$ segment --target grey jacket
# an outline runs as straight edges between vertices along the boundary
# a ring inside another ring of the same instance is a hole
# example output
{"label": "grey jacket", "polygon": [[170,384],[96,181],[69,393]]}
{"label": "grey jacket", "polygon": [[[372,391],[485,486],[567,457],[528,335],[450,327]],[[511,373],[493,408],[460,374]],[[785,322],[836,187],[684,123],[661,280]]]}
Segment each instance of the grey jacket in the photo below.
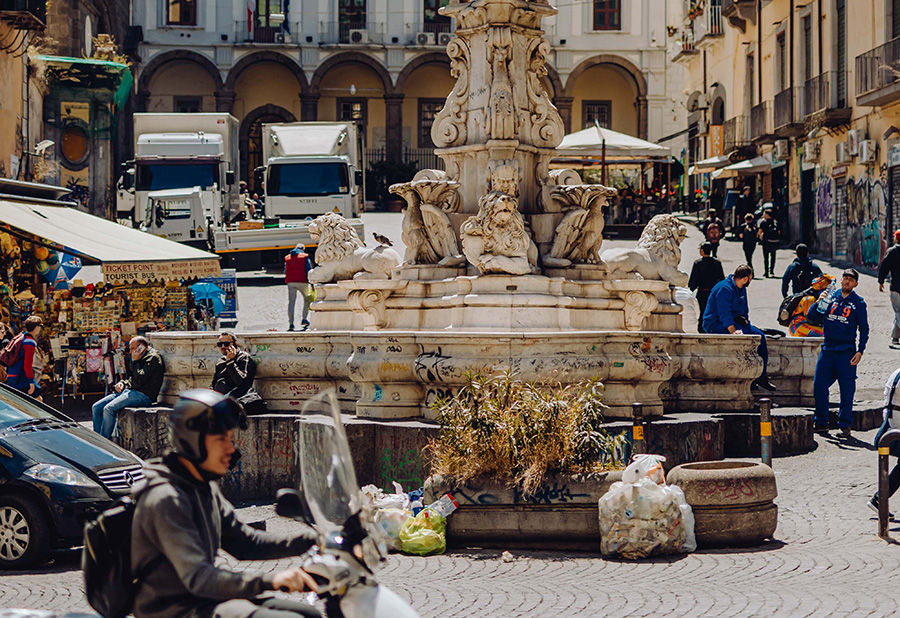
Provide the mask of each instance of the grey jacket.
{"label": "grey jacket", "polygon": [[135,599],[134,614],[136,618],[175,618],[209,616],[213,606],[227,600],[253,597],[273,588],[273,575],[253,572],[236,572],[214,565],[219,548],[242,560],[265,560],[300,555],[315,543],[315,533],[307,525],[296,535],[278,535],[258,531],[238,521],[232,504],[222,495],[217,483],[197,481],[171,453],[161,461],[145,468],[146,480],[136,487],[133,496],[137,502],[132,531],[132,572],[139,573],[161,552],[165,558],[143,578]]}

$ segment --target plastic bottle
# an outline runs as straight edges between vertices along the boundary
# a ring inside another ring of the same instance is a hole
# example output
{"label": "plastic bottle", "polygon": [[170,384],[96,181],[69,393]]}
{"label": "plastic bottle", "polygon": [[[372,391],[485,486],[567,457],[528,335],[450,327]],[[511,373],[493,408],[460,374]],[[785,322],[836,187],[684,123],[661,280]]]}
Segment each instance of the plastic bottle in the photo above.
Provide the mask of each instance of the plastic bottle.
{"label": "plastic bottle", "polygon": [[836,289],[835,283],[833,280],[824,291],[820,295],[816,305],[816,309],[819,313],[823,314],[827,313],[832,297]]}
{"label": "plastic bottle", "polygon": [[442,496],[436,501],[428,506],[427,508],[436,512],[446,518],[458,508],[458,504],[452,496],[449,493]]}

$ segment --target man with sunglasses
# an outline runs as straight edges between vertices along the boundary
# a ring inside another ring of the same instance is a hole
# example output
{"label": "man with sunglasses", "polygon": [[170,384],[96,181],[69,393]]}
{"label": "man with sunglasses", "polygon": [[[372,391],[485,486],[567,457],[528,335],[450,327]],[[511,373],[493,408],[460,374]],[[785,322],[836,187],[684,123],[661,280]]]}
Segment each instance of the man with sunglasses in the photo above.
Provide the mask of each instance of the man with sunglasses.
{"label": "man with sunglasses", "polygon": [[256,414],[265,412],[265,404],[253,389],[257,366],[256,362],[247,351],[240,348],[233,333],[224,330],[220,335],[216,344],[222,356],[216,364],[215,371],[210,388],[219,393],[231,396],[242,404],[248,414]]}
{"label": "man with sunglasses", "polygon": [[116,429],[118,412],[127,407],[148,406],[155,402],[161,389],[164,376],[164,363],[157,350],[153,348],[144,336],[135,336],[130,339],[129,346],[130,364],[128,368],[128,378],[115,384],[113,392],[92,405],[93,430],[109,440]]}
{"label": "man with sunglasses", "polygon": [[247,420],[239,404],[233,399],[210,390],[197,389],[184,392],[174,406],[169,422],[172,450],[159,461],[144,467],[146,479],[136,486],[132,494],[136,507],[132,528],[131,567],[139,582],[134,602],[135,618],[169,618],[175,616],[197,618],[286,618],[319,617],[319,612],[311,606],[291,600],[259,596],[268,591],[300,592],[317,589],[314,579],[302,569],[294,568],[268,573],[233,569],[217,560],[220,549],[240,560],[269,560],[301,555],[315,543],[316,535],[310,527],[298,524],[293,534],[276,534],[254,530],[239,520],[232,505],[222,494],[218,483],[238,462],[240,454],[234,444],[235,430],[247,428]]}

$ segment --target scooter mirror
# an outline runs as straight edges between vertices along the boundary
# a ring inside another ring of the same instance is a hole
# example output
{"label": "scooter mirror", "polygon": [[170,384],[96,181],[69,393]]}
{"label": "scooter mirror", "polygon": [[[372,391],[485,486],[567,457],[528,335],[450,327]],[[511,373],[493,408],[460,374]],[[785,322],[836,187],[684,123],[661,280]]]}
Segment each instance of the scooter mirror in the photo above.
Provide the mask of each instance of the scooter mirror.
{"label": "scooter mirror", "polygon": [[283,488],[278,490],[276,497],[276,514],[282,517],[293,519],[312,524],[312,517],[307,502],[299,492],[293,489]]}

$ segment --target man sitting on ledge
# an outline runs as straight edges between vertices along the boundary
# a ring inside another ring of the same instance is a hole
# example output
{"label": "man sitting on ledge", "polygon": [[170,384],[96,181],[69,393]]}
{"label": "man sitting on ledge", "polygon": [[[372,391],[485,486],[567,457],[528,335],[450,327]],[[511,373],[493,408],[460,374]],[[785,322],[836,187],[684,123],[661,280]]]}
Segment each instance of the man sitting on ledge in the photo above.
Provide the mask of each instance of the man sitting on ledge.
{"label": "man sitting on ledge", "polygon": [[755,335],[760,336],[760,343],[757,350],[763,361],[763,370],[761,376],[752,382],[752,388],[761,388],[771,391],[776,390],[767,377],[768,353],[765,333],[750,324],[747,296],[747,288],[753,277],[753,269],[747,265],[740,265],[734,273],[713,287],[703,317],[704,330],[710,334],[732,334],[739,333]]}
{"label": "man sitting on ledge", "polygon": [[161,388],[164,375],[164,365],[161,356],[150,344],[148,340],[141,336],[134,336],[129,343],[131,362],[128,371],[130,378],[119,382],[114,386],[114,392],[101,399],[92,406],[94,431],[109,439],[115,431],[118,412],[127,407],[148,406],[155,402]]}

